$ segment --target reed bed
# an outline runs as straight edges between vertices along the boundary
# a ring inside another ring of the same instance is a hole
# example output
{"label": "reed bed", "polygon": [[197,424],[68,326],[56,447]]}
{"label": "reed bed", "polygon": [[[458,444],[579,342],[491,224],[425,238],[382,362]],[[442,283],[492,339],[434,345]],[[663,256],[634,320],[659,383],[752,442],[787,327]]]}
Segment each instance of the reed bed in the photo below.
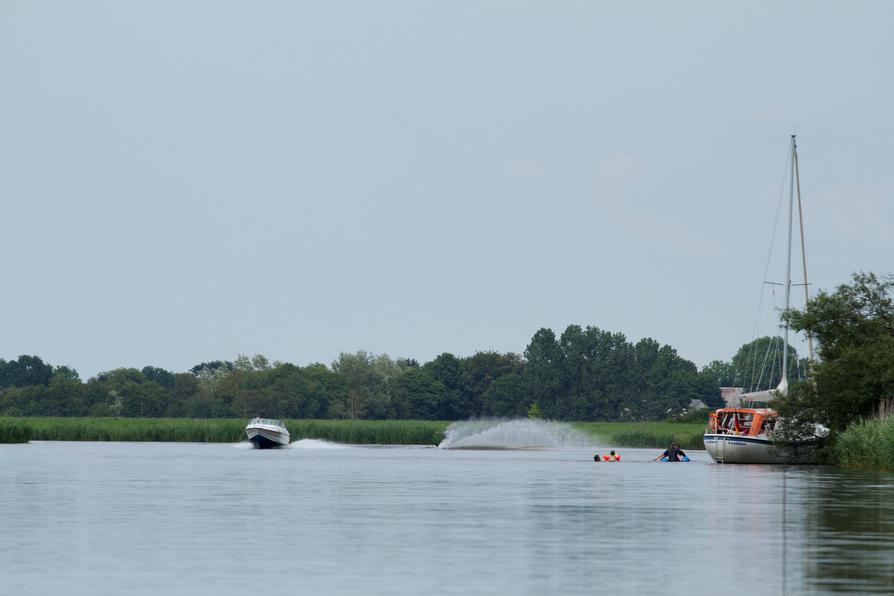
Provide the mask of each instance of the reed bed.
{"label": "reed bed", "polygon": [[678,442],[683,449],[703,449],[703,437],[705,425],[701,423],[663,422],[584,422],[573,424],[578,428],[597,437],[601,442],[614,446],[665,449],[674,441]]}
{"label": "reed bed", "polygon": [[411,420],[311,420],[303,419],[284,421],[290,432],[292,441],[306,438],[319,439],[348,444],[407,445],[439,445],[450,422]]}
{"label": "reed bed", "polygon": [[32,440],[85,441],[143,441],[166,442],[237,442],[244,437],[245,421],[228,419],[177,419],[155,418],[94,418],[30,417],[21,419],[32,429]]}
{"label": "reed bed", "polygon": [[[93,441],[204,442],[238,442],[247,440],[244,431],[247,419],[221,419],[24,417],[26,418],[0,418],[0,442],[26,442],[30,440]],[[284,421],[290,432],[292,441],[303,439],[318,439],[347,444],[439,445],[450,422],[410,420],[341,420],[293,419]],[[597,437],[604,443],[621,447],[665,448],[673,441],[679,442],[684,449],[701,449],[704,425],[697,423],[683,423],[665,422],[631,423],[598,422],[594,423],[572,423],[573,426]]]}
{"label": "reed bed", "polygon": [[837,436],[832,449],[833,461],[841,466],[879,470],[894,470],[894,415],[884,419],[870,419],[853,423]]}
{"label": "reed bed", "polygon": [[[29,417],[25,418],[0,418],[0,442],[26,442],[30,440],[88,441],[208,442],[237,442],[247,440],[244,430],[247,420],[240,419],[103,418]],[[306,438],[319,439],[349,444],[437,445],[443,438],[443,433],[449,423],[444,422],[393,420],[374,421],[358,420],[302,420],[284,420],[293,441]]]}
{"label": "reed bed", "polygon": [[27,443],[31,438],[32,434],[31,427],[21,420],[12,418],[0,418],[0,443]]}

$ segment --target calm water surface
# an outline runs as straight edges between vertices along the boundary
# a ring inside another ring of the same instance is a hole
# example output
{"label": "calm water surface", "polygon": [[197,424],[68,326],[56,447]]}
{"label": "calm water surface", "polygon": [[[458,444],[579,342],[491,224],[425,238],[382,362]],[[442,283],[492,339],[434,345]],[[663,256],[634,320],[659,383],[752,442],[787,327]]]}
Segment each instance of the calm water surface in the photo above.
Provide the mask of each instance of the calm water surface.
{"label": "calm water surface", "polygon": [[235,445],[207,444],[34,442],[26,445],[0,445],[0,594],[65,594],[483,594],[750,594],[894,593],[894,475],[811,467],[723,466],[713,464],[702,451],[686,464],[651,463],[652,451],[624,450],[621,464],[593,463],[590,450],[516,451],[452,451],[418,448],[321,448],[317,442],[301,442],[286,450],[262,451]]}

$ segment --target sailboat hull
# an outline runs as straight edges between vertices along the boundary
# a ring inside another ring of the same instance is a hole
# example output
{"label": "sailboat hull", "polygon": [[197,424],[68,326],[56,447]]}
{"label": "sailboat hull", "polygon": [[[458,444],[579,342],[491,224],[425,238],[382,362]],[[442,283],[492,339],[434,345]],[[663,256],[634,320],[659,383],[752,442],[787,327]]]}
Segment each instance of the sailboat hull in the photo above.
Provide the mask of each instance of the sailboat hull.
{"label": "sailboat hull", "polygon": [[760,464],[811,464],[816,462],[816,450],[822,443],[822,437],[818,436],[812,440],[797,444],[791,447],[783,446],[782,450],[765,434],[754,436],[744,436],[725,434],[706,433],[703,438],[705,449],[713,460],[717,463]]}
{"label": "sailboat hull", "polygon": [[798,463],[793,455],[782,453],[778,449],[768,437],[758,437],[705,433],[704,438],[705,449],[713,460],[718,463],[767,464],[779,464]]}

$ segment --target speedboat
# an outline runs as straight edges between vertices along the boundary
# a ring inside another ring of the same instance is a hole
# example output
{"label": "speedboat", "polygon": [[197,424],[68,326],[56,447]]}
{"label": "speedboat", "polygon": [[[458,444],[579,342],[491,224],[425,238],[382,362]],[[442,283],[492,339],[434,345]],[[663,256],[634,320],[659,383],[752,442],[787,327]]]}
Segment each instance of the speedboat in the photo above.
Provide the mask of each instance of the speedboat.
{"label": "speedboat", "polygon": [[247,435],[250,442],[257,448],[276,448],[288,446],[290,441],[290,434],[284,425],[280,420],[261,418],[256,417],[251,420],[245,429]]}

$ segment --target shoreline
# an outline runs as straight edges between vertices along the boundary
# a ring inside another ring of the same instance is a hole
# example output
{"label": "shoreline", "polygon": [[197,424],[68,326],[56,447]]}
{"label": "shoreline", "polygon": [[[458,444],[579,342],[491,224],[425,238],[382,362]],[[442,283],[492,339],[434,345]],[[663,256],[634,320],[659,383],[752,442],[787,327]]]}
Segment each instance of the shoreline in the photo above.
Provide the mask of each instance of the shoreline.
{"label": "shoreline", "polygon": [[[0,444],[19,444],[33,441],[199,442],[222,443],[238,443],[246,440],[244,430],[247,419],[126,418],[72,417],[0,417]],[[284,421],[293,440],[315,439],[350,445],[391,445],[438,446],[443,440],[451,421],[395,420],[288,419]],[[664,449],[673,441],[679,442],[684,449],[703,450],[702,437],[704,426],[701,422],[566,422],[569,426],[593,437],[599,449],[612,447]],[[873,419],[854,423],[838,436],[831,448],[831,455],[836,467],[877,471],[894,471],[894,415],[886,420]]]}
{"label": "shoreline", "polygon": [[[133,418],[65,417],[0,417],[0,443],[20,443],[30,441],[114,441],[137,442],[206,442],[233,443],[245,440],[244,430],[247,419]],[[293,441],[304,439],[317,439],[346,444],[439,445],[452,421],[398,420],[285,419],[284,423],[289,430]],[[587,434],[606,446],[625,447],[664,448],[675,439],[685,448],[698,449],[704,426],[700,423],[654,422],[637,423],[622,422],[570,422],[566,424]]]}

